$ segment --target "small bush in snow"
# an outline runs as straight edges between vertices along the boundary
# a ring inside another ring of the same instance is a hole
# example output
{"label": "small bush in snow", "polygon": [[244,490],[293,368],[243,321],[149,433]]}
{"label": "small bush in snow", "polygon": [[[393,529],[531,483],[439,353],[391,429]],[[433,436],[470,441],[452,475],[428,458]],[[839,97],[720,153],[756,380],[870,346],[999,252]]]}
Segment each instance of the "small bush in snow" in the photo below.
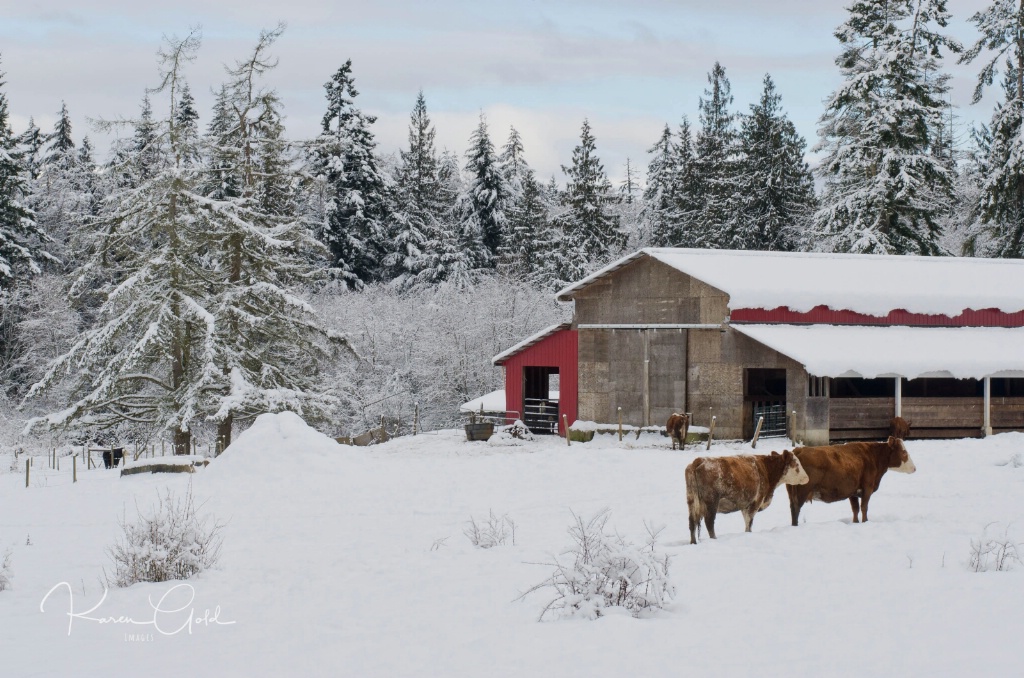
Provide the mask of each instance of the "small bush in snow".
{"label": "small bush in snow", "polygon": [[4,553],[2,560],[0,560],[0,591],[5,591],[11,587],[11,580],[13,576],[11,565],[12,549],[8,548]]}
{"label": "small bush in snow", "polygon": [[610,534],[605,530],[611,511],[605,508],[587,520],[573,513],[574,521],[568,530],[574,545],[550,563],[555,569],[550,577],[525,592],[520,599],[531,593],[545,589],[552,589],[556,596],[542,609],[539,620],[543,620],[545,616],[597,618],[603,615],[608,607],[622,607],[637,617],[646,609],[661,609],[676,593],[669,579],[669,555],[658,553],[657,540],[662,529],[645,524],[648,537],[643,545],[637,546],[616,533]]}
{"label": "small bush in snow", "polygon": [[515,545],[515,532],[516,526],[513,520],[506,514],[499,517],[495,515],[493,511],[489,511],[489,518],[478,523],[472,515],[463,532],[475,547],[487,549],[495,546],[504,545],[509,542]]}
{"label": "small bush in snow", "polygon": [[1001,538],[990,538],[987,533],[991,524],[984,529],[980,539],[972,540],[968,568],[973,572],[996,571],[1006,571],[1011,569],[1014,563],[1021,564],[1022,562],[1018,544],[1008,537],[1008,527],[1004,532]]}
{"label": "small bush in snow", "polygon": [[185,497],[177,497],[169,490],[158,498],[158,503],[146,513],[140,510],[136,522],[130,523],[123,519],[120,523],[123,534],[117,543],[107,550],[114,563],[114,572],[105,577],[109,586],[127,587],[139,582],[157,582],[186,579],[216,564],[222,543],[220,532],[223,526],[207,517],[201,517],[194,502],[190,485]]}

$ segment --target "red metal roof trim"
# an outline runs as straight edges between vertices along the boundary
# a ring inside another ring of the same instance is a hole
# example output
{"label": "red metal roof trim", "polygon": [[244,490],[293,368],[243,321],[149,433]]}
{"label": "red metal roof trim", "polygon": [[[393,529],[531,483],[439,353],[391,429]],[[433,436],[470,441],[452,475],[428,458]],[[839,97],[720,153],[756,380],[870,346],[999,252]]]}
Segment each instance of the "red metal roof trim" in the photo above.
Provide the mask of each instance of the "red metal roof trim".
{"label": "red metal roof trim", "polygon": [[873,316],[846,310],[835,310],[822,305],[805,312],[797,312],[783,306],[773,309],[745,308],[731,310],[730,323],[752,323],[860,325],[946,326],[951,327],[1024,327],[1024,312],[1007,313],[997,309],[966,309],[957,316],[936,315],[913,313],[900,309],[891,310],[886,316]]}

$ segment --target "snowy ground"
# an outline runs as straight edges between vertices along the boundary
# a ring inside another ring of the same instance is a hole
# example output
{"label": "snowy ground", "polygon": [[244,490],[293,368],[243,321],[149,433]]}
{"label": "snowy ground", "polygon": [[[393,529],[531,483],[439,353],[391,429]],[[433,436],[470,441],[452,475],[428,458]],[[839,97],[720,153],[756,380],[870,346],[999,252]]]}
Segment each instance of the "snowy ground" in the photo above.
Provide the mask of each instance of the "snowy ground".
{"label": "snowy ground", "polygon": [[[567,448],[563,439],[542,438],[516,447],[469,443],[456,431],[400,439],[372,448],[341,447],[305,428],[295,417],[263,418],[215,463],[191,476],[194,491],[208,513],[227,523],[221,565],[174,591],[171,584],[142,584],[111,592],[91,616],[154,619],[147,597],[184,611],[160,615],[161,629],[68,617],[97,605],[102,595],[101,574],[111,564],[104,550],[118,535],[117,519],[153,502],[164,487],[184,492],[191,478],[184,474],[119,477],[116,471],[83,471],[72,486],[69,465],[46,471],[45,457],[37,458],[31,488],[24,488],[24,470],[0,474],[0,552],[11,546],[12,589],[0,593],[0,652],[3,676],[69,675],[366,676],[469,676],[890,675],[911,676],[1018,675],[1024,665],[1019,645],[1024,629],[1024,565],[1007,572],[974,573],[966,567],[973,539],[1004,536],[1024,543],[1024,466],[1010,461],[1024,450],[1024,434],[1007,434],[981,440],[908,442],[918,473],[887,475],[870,505],[870,523],[853,526],[848,503],[806,505],[799,528],[790,527],[784,488],[744,535],[739,513],[719,517],[717,540],[688,545],[683,470],[702,449],[671,452],[668,439],[649,434],[620,443],[611,435]],[[570,510],[589,515],[606,506],[613,510],[609,525],[640,541],[644,519],[667,525],[661,539],[679,595],[667,609],[640,619],[614,614],[598,620],[535,621],[547,598],[540,593],[516,602],[519,593],[548,576],[550,568],[532,564],[566,548]],[[491,509],[516,521],[516,544],[481,551],[462,534],[469,517],[485,518]],[[220,606],[218,619],[182,628],[188,616],[210,620]],[[783,448],[782,441],[764,440],[757,452]],[[70,585],[56,589],[40,612],[41,599],[61,581]],[[736,451],[723,444],[714,453]]]}

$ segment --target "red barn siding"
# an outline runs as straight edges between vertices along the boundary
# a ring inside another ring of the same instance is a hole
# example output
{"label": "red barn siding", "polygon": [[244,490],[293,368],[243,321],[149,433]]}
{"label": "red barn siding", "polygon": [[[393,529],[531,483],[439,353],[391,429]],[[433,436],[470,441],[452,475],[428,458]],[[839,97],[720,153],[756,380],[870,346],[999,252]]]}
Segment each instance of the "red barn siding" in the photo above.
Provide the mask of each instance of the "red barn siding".
{"label": "red barn siding", "polygon": [[838,325],[893,325],[916,326],[980,327],[1024,327],[1024,312],[1007,313],[997,309],[967,309],[956,316],[911,313],[901,309],[892,310],[886,316],[873,316],[846,310],[835,310],[822,305],[805,312],[797,312],[785,307],[770,309],[748,308],[735,309],[730,312],[730,321],[740,323],[829,324]]}
{"label": "red barn siding", "polygon": [[559,371],[559,434],[565,436],[563,414],[567,416],[570,425],[576,421],[578,397],[578,334],[576,330],[565,329],[556,332],[538,342],[503,360],[505,375],[506,409],[522,414],[523,406],[523,367],[557,367]]}

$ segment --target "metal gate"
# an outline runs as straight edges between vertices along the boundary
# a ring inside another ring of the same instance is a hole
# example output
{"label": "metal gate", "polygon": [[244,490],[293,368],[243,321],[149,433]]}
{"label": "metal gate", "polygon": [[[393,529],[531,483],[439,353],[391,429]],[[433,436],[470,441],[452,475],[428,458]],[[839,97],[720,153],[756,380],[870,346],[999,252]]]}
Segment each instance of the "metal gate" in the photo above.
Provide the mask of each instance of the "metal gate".
{"label": "metal gate", "polygon": [[531,432],[545,434],[558,434],[558,400],[531,398],[524,398],[524,404],[523,421]]}
{"label": "metal gate", "polygon": [[785,402],[773,401],[754,401],[753,406],[753,425],[756,430],[758,420],[763,416],[764,422],[761,428],[760,437],[785,437],[787,433],[786,411]]}

